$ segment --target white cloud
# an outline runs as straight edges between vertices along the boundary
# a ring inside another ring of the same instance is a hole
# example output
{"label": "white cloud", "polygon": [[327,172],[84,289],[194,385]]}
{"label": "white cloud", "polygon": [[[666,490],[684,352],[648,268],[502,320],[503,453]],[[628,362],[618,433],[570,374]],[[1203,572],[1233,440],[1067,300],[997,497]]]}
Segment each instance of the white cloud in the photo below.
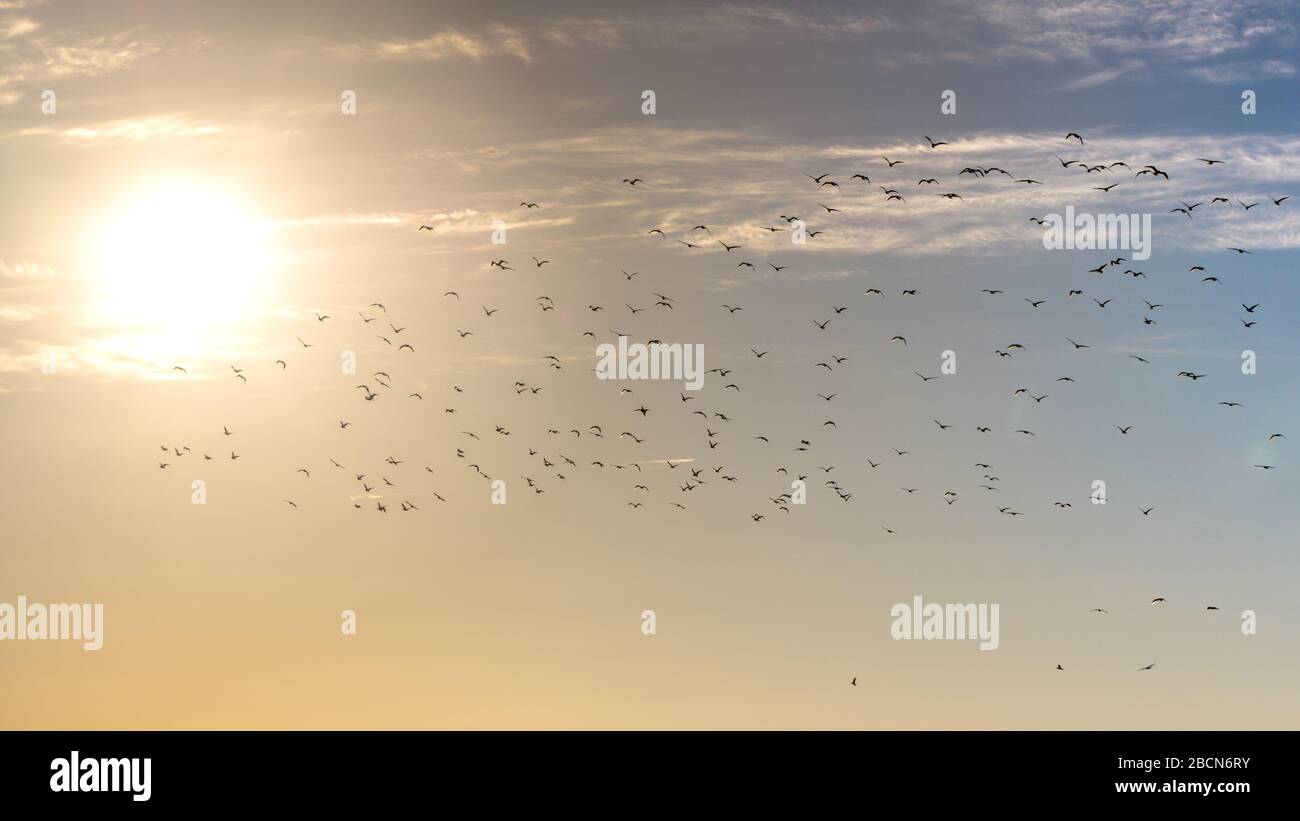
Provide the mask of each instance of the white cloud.
{"label": "white cloud", "polygon": [[331,48],[335,53],[345,58],[362,60],[428,62],[459,58],[478,61],[491,56],[512,56],[530,63],[532,57],[524,38],[516,29],[502,25],[495,25],[478,32],[469,32],[456,29],[444,29],[419,39],[381,40],[340,45]]}
{"label": "white cloud", "polygon": [[54,279],[59,277],[60,273],[48,266],[34,261],[26,260],[11,261],[0,258],[0,280],[29,281],[33,280]]}
{"label": "white cloud", "polygon": [[19,136],[30,137],[52,136],[65,142],[86,145],[117,141],[138,142],[165,139],[208,137],[223,133],[228,129],[214,123],[192,119],[184,115],[156,115],[144,117],[125,118],[86,125],[65,127],[41,126],[25,128],[16,132]]}
{"label": "white cloud", "polygon": [[1049,63],[1075,62],[1094,68],[1085,79],[1064,88],[1085,88],[1115,79],[1115,63],[1135,60],[1204,78],[1219,78],[1224,70],[1215,66],[1213,60],[1243,54],[1229,72],[1238,77],[1244,72],[1255,74],[1276,61],[1268,49],[1281,53],[1294,52],[1296,27],[1289,14],[1290,6],[1277,0],[1158,0],[1141,4],[1115,0],[1056,0],[1052,2],[1027,2],[1023,0],[990,0],[976,4],[953,1],[949,3],[953,22],[948,28],[966,40],[976,35],[983,45],[978,49],[962,48],[952,54],[959,59],[985,63],[1027,60]]}
{"label": "white cloud", "polygon": [[[777,215],[795,215],[825,234],[807,242],[797,253],[830,254],[892,253],[915,256],[992,252],[1033,242],[1042,233],[1027,220],[1072,205],[1080,212],[1152,213],[1164,246],[1211,250],[1241,242],[1254,249],[1296,247],[1300,207],[1245,209],[1220,205],[1201,207],[1192,221],[1168,212],[1182,199],[1207,202],[1213,195],[1259,200],[1269,193],[1278,197],[1300,182],[1300,137],[1194,135],[1119,137],[1103,132],[1087,133],[1085,148],[1059,134],[980,133],[964,137],[944,135],[950,144],[934,152],[915,141],[886,141],[865,144],[789,145],[716,130],[669,130],[662,127],[651,132],[637,128],[610,129],[577,137],[487,148],[501,156],[499,163],[529,174],[528,188],[549,191],[547,211],[571,214],[587,240],[618,241],[618,232],[609,232],[604,215],[616,213],[637,229],[621,235],[629,241],[643,241],[648,228],[662,228],[672,241],[707,216],[714,238],[741,243],[760,255],[792,250],[788,232],[768,232],[764,226],[787,227]],[[1075,166],[1063,170],[1055,155],[1100,165],[1122,160],[1132,166],[1088,174]],[[1014,177],[959,175],[967,166],[1003,167]],[[803,175],[830,172],[840,190],[820,189]],[[618,183],[630,167],[647,182],[634,193]],[[1134,176],[1148,162],[1170,173],[1170,181]],[[886,202],[881,184],[899,189],[907,202]],[[704,254],[710,251],[667,245],[676,254]],[[906,161],[892,170],[884,166],[881,155]],[[1197,156],[1226,160],[1227,165],[1205,166]],[[940,179],[939,186],[917,186],[921,177]],[[867,173],[871,184],[849,180],[853,173]],[[1044,185],[1016,184],[1012,179],[1038,178]],[[939,193],[958,192],[963,200],[944,200]],[[590,183],[574,186],[575,168]],[[841,209],[828,215],[817,202]],[[1116,182],[1110,193],[1094,190]]]}
{"label": "white cloud", "polygon": [[6,40],[32,33],[40,28],[40,22],[27,18],[15,17],[0,21],[0,39]]}
{"label": "white cloud", "polygon": [[1133,61],[1120,66],[1112,67],[1095,72],[1061,86],[1056,90],[1061,91],[1076,90],[1097,87],[1124,75],[1141,69],[1143,64],[1139,61]]}
{"label": "white cloud", "polygon": [[124,69],[147,57],[161,51],[158,44],[132,39],[125,35],[118,35],[55,43],[42,40],[38,45],[42,53],[44,68],[48,74],[55,77],[78,76],[96,76]]}

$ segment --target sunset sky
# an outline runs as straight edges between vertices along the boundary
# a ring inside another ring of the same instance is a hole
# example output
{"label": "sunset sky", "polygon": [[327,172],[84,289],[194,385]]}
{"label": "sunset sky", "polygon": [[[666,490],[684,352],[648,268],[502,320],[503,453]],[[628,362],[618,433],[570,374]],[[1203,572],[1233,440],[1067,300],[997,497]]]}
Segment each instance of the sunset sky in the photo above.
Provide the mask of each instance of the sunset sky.
{"label": "sunset sky", "polygon": [[[504,3],[0,2],[0,601],[104,603],[104,648],[54,641],[0,641],[0,728],[1300,728],[1297,577],[1300,446],[1300,99],[1296,8],[1288,2]],[[616,334],[704,346],[705,387],[685,402],[678,383],[598,381],[595,348]],[[1088,273],[1124,251],[1046,250],[1033,216],[1075,211],[1152,214],[1152,258]],[[928,601],[1000,604],[1000,648],[982,653],[972,641],[892,641],[889,608],[918,594]],[[809,503],[783,512],[771,500],[807,474]],[[796,246],[781,215],[796,215],[824,234]],[[509,484],[504,506],[470,464]],[[1132,166],[1089,174],[1056,159]],[[956,351],[957,373],[939,376],[942,351]],[[1093,480],[1106,481],[1109,503],[1090,504]],[[357,612],[357,635],[341,634],[341,611]],[[1257,613],[1258,635],[1242,635],[1241,611]],[[959,174],[970,166],[1007,168],[1011,176]],[[656,611],[657,635],[641,634],[645,609]],[[1241,374],[1246,349],[1257,353],[1258,374]],[[1242,114],[1242,91],[1253,90],[1258,113]],[[682,492],[693,468],[709,483]],[[1170,175],[1134,177],[1148,163]]]}

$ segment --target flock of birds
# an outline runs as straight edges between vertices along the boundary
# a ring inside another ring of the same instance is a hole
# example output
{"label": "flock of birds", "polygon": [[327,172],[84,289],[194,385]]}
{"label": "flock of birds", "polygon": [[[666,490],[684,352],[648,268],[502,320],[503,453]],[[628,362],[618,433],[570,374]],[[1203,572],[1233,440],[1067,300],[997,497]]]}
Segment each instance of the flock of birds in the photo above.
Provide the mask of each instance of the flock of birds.
{"label": "flock of birds", "polygon": [[[581,471],[614,472],[627,490],[626,506],[635,510],[656,503],[680,510],[713,487],[753,482],[782,492],[757,494],[749,520],[757,525],[774,515],[788,515],[796,501],[792,480],[818,485],[846,504],[856,496],[831,463],[818,465],[808,433],[748,429],[739,412],[703,408],[703,396],[674,389],[676,397],[650,402],[651,382],[609,382],[625,403],[626,419],[542,426],[527,434],[541,441],[517,447],[528,492],[539,495]],[[888,206],[906,207],[909,197],[934,196],[955,203],[967,200],[957,184],[965,178],[1006,180],[1008,185],[1041,186],[1047,174],[1019,176],[997,166],[972,165],[952,170],[947,183],[931,169],[947,142],[926,137],[926,144],[904,159],[881,157],[881,166],[805,175],[804,188],[827,200],[853,186],[879,195]],[[436,484],[442,474],[430,465],[388,455],[367,468],[346,467],[331,457],[327,469],[348,477],[354,489],[348,498],[354,509],[387,514],[395,497],[400,512],[420,512],[422,504],[449,504]],[[651,416],[674,416],[697,426],[698,451],[710,456],[740,437],[770,455],[768,477],[743,477],[722,462],[705,466],[693,458],[614,459],[605,442],[615,438],[648,451],[647,438],[637,432],[637,422]],[[406,373],[401,357],[417,353],[405,326],[391,320],[386,304],[376,301],[356,310],[348,321],[362,323],[394,358],[355,384],[357,408],[351,419],[337,420],[341,436],[363,426],[368,406],[379,401],[424,402],[424,393],[393,387]],[[571,345],[592,343],[609,335],[663,342],[652,334],[629,332],[624,322],[651,324],[656,313],[680,314],[688,306],[668,293],[649,292],[571,308],[592,323]],[[727,241],[727,232],[701,221],[693,225],[647,227],[641,241],[673,243],[692,253],[715,252],[738,269],[770,268],[775,276],[792,266],[754,257],[741,241]],[[1122,160],[1098,163],[1056,156],[1061,171],[1098,176],[1096,190],[1108,195],[1128,184],[1159,185],[1171,180],[1168,172],[1152,164],[1134,168]],[[490,465],[476,454],[484,437],[513,437],[507,426],[485,422],[477,411],[474,423],[459,431],[453,461],[483,480],[517,475],[504,464]],[[461,319],[446,343],[470,345],[473,337],[494,333],[502,307],[449,289],[442,298],[461,306]],[[820,340],[839,316],[890,299],[921,299],[919,288],[902,289],[898,294],[870,286],[853,301],[829,305],[825,314],[806,317],[810,335]],[[741,395],[748,380],[764,380],[767,350],[742,345],[748,366],[714,367],[705,372],[717,378],[715,398]],[[545,375],[565,370],[567,360],[551,352],[537,352],[534,378],[510,385],[516,396],[535,397],[549,388]],[[1241,207],[1248,212],[1263,205],[1223,193],[1201,201],[1181,201],[1169,211],[1195,220],[1204,209]],[[997,499],[1006,497],[993,459],[972,464],[976,494]],[[1111,273],[1137,280],[1149,276],[1138,264],[1118,255],[1078,274],[1093,279]],[[311,356],[320,343],[306,341],[328,324],[344,321],[344,316],[318,312],[296,336],[298,355]],[[1098,341],[1061,337],[1059,390],[1069,390],[1068,357],[1085,355]],[[502,273],[541,272],[556,263],[534,255],[521,265],[504,257],[485,262]],[[935,435],[951,436],[964,428],[978,438],[993,434],[993,426],[933,419]],[[893,447],[865,458],[866,471],[888,471],[887,462],[909,457],[908,447]],[[806,365],[842,379],[849,357],[829,352]],[[757,227],[774,235],[808,223],[794,212]],[[832,383],[807,400],[830,414],[840,393]],[[459,413],[466,389],[453,383],[441,413],[448,419]],[[1260,322],[1262,304],[1241,301],[1239,323],[1249,330]],[[1142,325],[1157,325],[1168,311],[1163,303],[1143,300]],[[1040,407],[1055,392],[1018,385],[1012,394]],[[194,453],[187,445],[163,445],[162,470]],[[1103,312],[1113,301],[1072,286],[1063,296],[1068,300],[1088,299]],[[1223,286],[1223,277],[1195,264],[1188,271],[1205,287]],[[540,294],[530,309],[544,317],[558,308],[552,296]],[[1012,519],[1027,514],[1014,503],[992,502],[990,510]],[[1012,360],[1027,348],[1013,340],[988,355]],[[951,487],[930,491],[948,508],[965,498]],[[1259,439],[1275,449],[1287,438],[1283,432],[1260,431]],[[1007,298],[1003,289],[985,288],[971,294],[971,300]],[[830,220],[844,209],[818,200],[818,218]],[[1186,369],[1166,376],[1197,383],[1206,373]],[[628,189],[654,187],[647,179],[632,175],[621,180]],[[1040,293],[1019,296],[1034,312],[1048,301]],[[904,347],[910,344],[904,328],[880,343]],[[732,317],[745,307],[729,302],[708,309]],[[621,284],[630,293],[641,273],[623,269]],[[248,383],[247,369],[231,364],[231,380]],[[1155,368],[1149,358],[1129,353],[1133,367]],[[236,448],[218,456],[203,452],[202,460],[241,458]],[[313,481],[313,464],[297,468],[301,482]],[[416,483],[406,472],[421,463],[425,484]],[[1065,146],[1085,146],[1083,135],[1065,134]],[[805,233],[810,241],[835,229],[833,224]],[[1009,431],[1011,436],[1037,438],[1030,426]],[[1214,396],[1219,406],[1241,409],[1242,402]],[[1284,208],[1290,196],[1269,197],[1271,208]],[[1276,459],[1253,464],[1255,470],[1275,471]],[[923,488],[900,485],[897,492],[911,498]],[[525,198],[517,207],[529,212],[544,207]],[[1116,424],[1117,436],[1130,436],[1134,424]],[[288,356],[269,365],[282,372],[292,365]],[[1068,499],[1051,501],[1057,511],[1073,507]],[[281,501],[290,510],[300,506],[291,493]],[[924,163],[927,170],[902,178],[907,169]],[[912,371],[922,384],[940,376]],[[832,417],[819,424],[821,430],[839,427]],[[1244,257],[1250,249],[1230,246],[1224,249]],[[1197,157],[1207,168],[1226,161]],[[225,427],[221,437],[235,442],[235,432]],[[892,537],[898,530],[881,523],[882,532]],[[1141,516],[1151,516],[1155,508],[1138,506]],[[179,364],[173,370],[183,378],[189,371]],[[1030,216],[1029,222],[1044,225],[1045,217]],[[420,225],[417,230],[435,232],[435,225]]]}

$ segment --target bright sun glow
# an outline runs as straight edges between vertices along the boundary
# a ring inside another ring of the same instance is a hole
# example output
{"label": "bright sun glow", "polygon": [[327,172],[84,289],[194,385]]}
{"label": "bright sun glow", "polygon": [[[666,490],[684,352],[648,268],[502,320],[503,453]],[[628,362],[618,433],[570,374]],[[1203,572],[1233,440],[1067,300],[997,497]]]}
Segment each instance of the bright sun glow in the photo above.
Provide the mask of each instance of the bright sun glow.
{"label": "bright sun glow", "polygon": [[236,199],[214,188],[173,185],[155,189],[111,215],[100,238],[98,257],[103,292],[100,306],[105,319],[144,330],[197,332],[219,324],[240,321],[253,304],[268,265],[263,224],[241,209]]}

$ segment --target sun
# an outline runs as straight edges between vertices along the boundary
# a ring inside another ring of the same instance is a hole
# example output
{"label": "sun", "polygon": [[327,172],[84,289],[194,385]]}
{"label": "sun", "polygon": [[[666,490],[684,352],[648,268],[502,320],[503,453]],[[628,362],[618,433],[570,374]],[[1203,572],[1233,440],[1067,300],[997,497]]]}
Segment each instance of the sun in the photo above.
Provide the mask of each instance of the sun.
{"label": "sun", "polygon": [[245,319],[261,288],[267,267],[266,224],[242,208],[237,197],[217,186],[172,183],[160,185],[131,200],[110,214],[98,239],[96,254],[99,272],[101,316],[111,322],[143,331],[182,331],[192,333]]}

